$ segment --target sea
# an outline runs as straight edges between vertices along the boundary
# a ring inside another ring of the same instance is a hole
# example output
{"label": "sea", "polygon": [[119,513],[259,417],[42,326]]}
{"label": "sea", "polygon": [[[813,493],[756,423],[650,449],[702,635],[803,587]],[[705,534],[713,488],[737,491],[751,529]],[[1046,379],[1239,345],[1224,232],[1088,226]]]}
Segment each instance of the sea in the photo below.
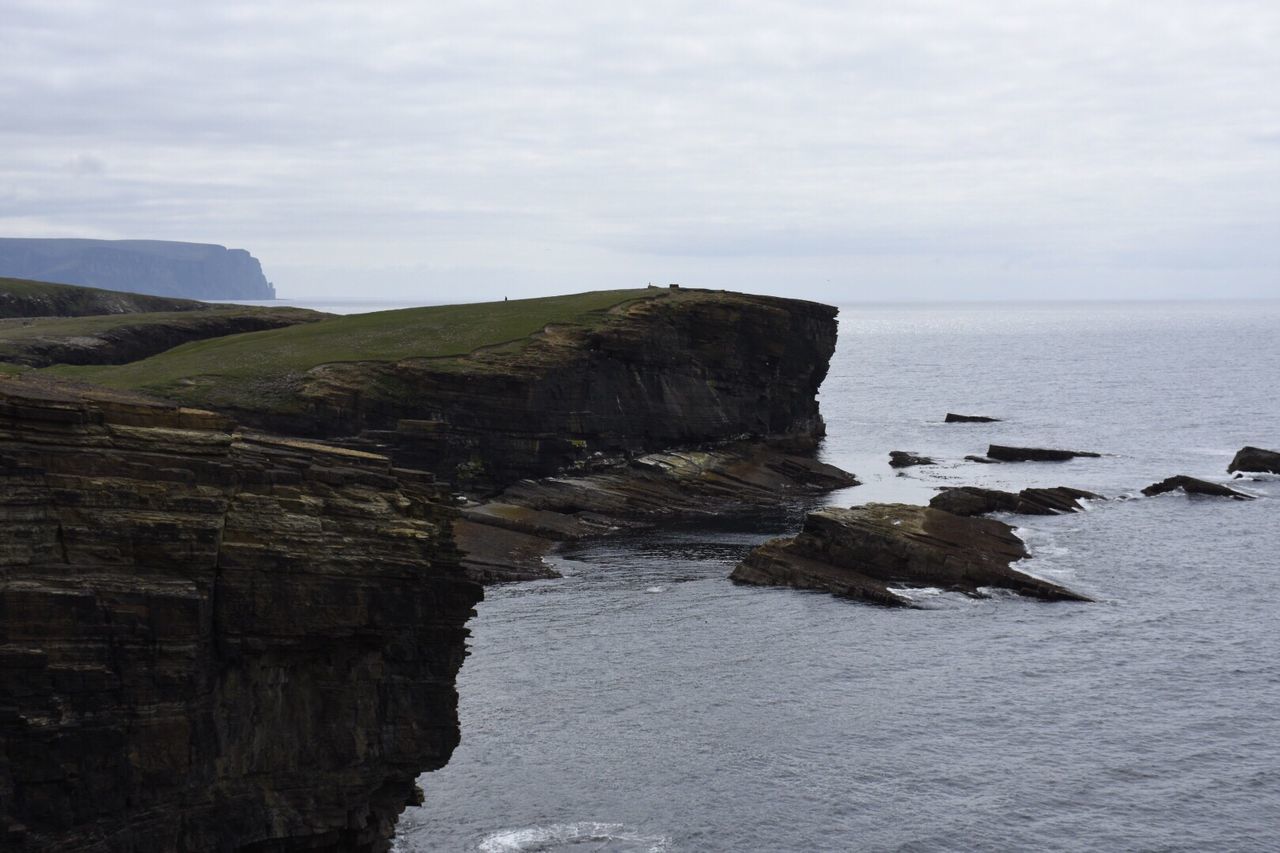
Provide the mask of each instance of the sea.
{"label": "sea", "polygon": [[[395,851],[651,851],[1276,851],[1280,841],[1280,476],[1232,481],[1252,502],[1170,494],[1144,499],[1141,488],[1177,473],[1228,483],[1227,463],[1245,444],[1280,449],[1280,301],[1238,302],[863,304],[841,306],[839,344],[819,398],[828,428],[822,458],[857,474],[864,484],[766,515],[667,527],[640,535],[581,543],[551,558],[564,578],[491,587],[471,622],[470,652],[459,678],[462,741],[447,768],[420,777],[426,804],[403,813]],[[923,611],[890,610],[811,592],[734,585],[727,576],[753,545],[798,530],[806,511],[822,504],[926,503],[940,486],[1066,486],[1100,493],[1082,514],[1008,517],[1033,554],[1021,567],[1094,597],[1095,603],[1046,603],[1003,594],[980,600],[938,590],[915,591]],[[991,443],[1086,450],[1104,455],[1062,463],[980,464],[963,460]],[[891,449],[927,454],[939,464],[896,471],[887,465]],[[946,412],[998,417],[998,424],[945,424]]]}

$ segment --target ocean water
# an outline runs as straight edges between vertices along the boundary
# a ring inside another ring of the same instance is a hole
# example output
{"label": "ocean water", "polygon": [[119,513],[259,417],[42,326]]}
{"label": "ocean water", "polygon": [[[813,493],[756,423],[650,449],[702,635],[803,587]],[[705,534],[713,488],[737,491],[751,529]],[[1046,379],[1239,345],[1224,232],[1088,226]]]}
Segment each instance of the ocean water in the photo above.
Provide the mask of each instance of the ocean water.
{"label": "ocean water", "polygon": [[[472,623],[471,652],[460,677],[462,742],[448,767],[420,778],[427,804],[403,814],[398,851],[906,851],[1027,850],[1274,851],[1280,841],[1280,478],[1237,483],[1259,501],[1137,496],[1141,487],[1179,472],[1223,482],[1232,453],[1246,443],[1280,449],[1280,302],[1247,303],[851,306],[842,309],[839,347],[820,397],[830,433],[822,453],[866,482],[819,501],[843,506],[885,500],[924,503],[939,485],[1076,486],[1111,497],[1074,516],[1013,518],[1034,556],[1024,567],[1093,596],[1096,604],[1043,603],[1006,595],[981,600],[925,591],[928,610],[902,613],[802,591],[735,586],[725,578],[752,545],[797,527],[805,509],[578,545],[555,559],[565,578],[490,588]],[[1105,457],[1060,463],[983,465],[961,461],[993,442],[1098,451]],[[895,448],[929,454],[942,464],[893,472],[886,455]],[[947,410],[1005,418],[997,424],[943,425]]]}

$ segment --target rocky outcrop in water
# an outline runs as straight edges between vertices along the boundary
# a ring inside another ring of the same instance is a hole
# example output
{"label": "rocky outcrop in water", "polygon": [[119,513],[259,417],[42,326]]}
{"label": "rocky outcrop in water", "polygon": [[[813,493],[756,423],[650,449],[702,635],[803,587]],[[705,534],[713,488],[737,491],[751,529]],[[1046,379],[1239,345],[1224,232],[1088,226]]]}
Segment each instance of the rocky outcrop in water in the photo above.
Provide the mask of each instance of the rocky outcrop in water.
{"label": "rocky outcrop in water", "polygon": [[472,577],[486,583],[557,576],[541,560],[556,543],[666,522],[777,510],[781,505],[858,484],[854,475],[805,455],[787,453],[764,445],[744,443],[699,450],[672,451],[645,455],[624,464],[603,467],[599,472],[518,482],[491,500],[464,510],[454,532],[465,554],[464,565]]}
{"label": "rocky outcrop in water", "polygon": [[775,539],[755,549],[735,569],[730,578],[741,583],[787,586],[825,591],[837,595],[890,606],[914,606],[910,598],[893,587],[935,587],[979,596],[981,588],[1002,588],[1045,600],[1089,601],[1086,597],[1058,585],[1012,569],[1012,563],[1029,557],[1024,545],[1007,524],[989,519],[963,517],[934,508],[897,504],[870,504],[850,509],[829,508],[808,514],[802,532],[793,538]]}
{"label": "rocky outcrop in water", "polygon": [[934,465],[937,463],[930,457],[917,455],[913,453],[904,451],[891,451],[889,465],[895,468],[901,468],[925,465]]}
{"label": "rocky outcrop in water", "polygon": [[396,815],[419,797],[415,777],[446,762],[458,739],[454,678],[464,655],[465,624],[480,590],[463,576],[451,535],[447,492],[428,475],[395,469],[382,457],[240,432],[223,416],[98,395],[94,400],[11,379],[0,384],[0,774],[0,844],[7,852],[201,851],[369,853],[386,850]]}
{"label": "rocky outcrop in water", "polygon": [[1027,488],[1018,493],[975,487],[945,488],[930,501],[930,506],[956,515],[975,516],[996,512],[1007,512],[1019,514],[1049,515],[1081,511],[1079,499],[1102,499],[1100,495],[1068,487],[1044,488]]}
{"label": "rocky outcrop in water", "polygon": [[944,420],[945,423],[985,423],[1000,422],[999,418],[984,416],[956,414],[957,413],[947,413]]}
{"label": "rocky outcrop in water", "polygon": [[1194,478],[1184,475],[1177,475],[1142,489],[1142,494],[1146,496],[1153,496],[1179,490],[1188,495],[1202,495],[1232,498],[1238,500],[1254,500],[1253,496],[1248,495],[1225,486]]}
{"label": "rocky outcrop in water", "polygon": [[275,290],[264,276],[259,261],[243,249],[228,249],[220,245],[150,240],[121,240],[0,238],[0,276],[86,286],[133,293],[200,299],[275,299]]}
{"label": "rocky outcrop in water", "polygon": [[1100,458],[1102,454],[1083,451],[990,445],[986,455],[987,459],[1002,462],[1041,461],[1066,461],[1080,457]]}
{"label": "rocky outcrop in water", "polygon": [[1246,446],[1237,452],[1227,469],[1228,473],[1241,472],[1263,472],[1280,474],[1280,452],[1268,450],[1251,446]]}

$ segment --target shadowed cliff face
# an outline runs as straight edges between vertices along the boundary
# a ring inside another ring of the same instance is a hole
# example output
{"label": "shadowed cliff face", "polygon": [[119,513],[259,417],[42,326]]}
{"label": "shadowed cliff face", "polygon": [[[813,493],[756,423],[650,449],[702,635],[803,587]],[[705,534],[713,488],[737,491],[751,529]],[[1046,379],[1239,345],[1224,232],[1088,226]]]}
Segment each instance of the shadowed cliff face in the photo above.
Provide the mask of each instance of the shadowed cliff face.
{"label": "shadowed cliff face", "polygon": [[306,415],[285,418],[262,412],[236,412],[237,416],[288,432],[357,440],[351,446],[376,446],[413,465],[433,470],[462,485],[495,488],[525,477],[545,476],[580,465],[597,453],[642,452],[741,438],[763,439],[809,449],[824,432],[816,396],[835,345],[837,326],[833,307],[803,301],[728,293],[681,291],[620,306],[595,328],[550,326],[523,348],[490,348],[463,358],[407,360],[392,364],[362,363],[324,365],[303,376],[296,391]]}
{"label": "shadowed cliff face", "polygon": [[398,812],[418,796],[413,779],[444,764],[458,741],[454,679],[464,656],[465,622],[481,593],[461,575],[439,489],[428,475],[397,470],[383,457],[235,433],[224,417],[135,403],[85,401],[7,381],[0,390],[0,845],[13,851],[383,850]]}
{"label": "shadowed cliff face", "polygon": [[164,296],[200,299],[274,299],[276,291],[264,276],[259,261],[243,249],[227,249],[221,245],[149,240],[127,240],[0,238],[0,275]]}

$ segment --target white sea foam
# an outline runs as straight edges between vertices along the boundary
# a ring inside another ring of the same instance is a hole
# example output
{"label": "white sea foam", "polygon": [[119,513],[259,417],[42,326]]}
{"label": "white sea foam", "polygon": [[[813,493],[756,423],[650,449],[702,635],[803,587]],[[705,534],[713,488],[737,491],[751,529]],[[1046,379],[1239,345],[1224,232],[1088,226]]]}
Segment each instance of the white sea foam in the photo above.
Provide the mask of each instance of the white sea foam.
{"label": "white sea foam", "polygon": [[486,836],[480,843],[478,849],[482,853],[534,853],[538,851],[550,851],[566,845],[580,845],[590,843],[611,845],[606,849],[624,849],[654,853],[666,853],[670,848],[670,839],[660,836],[644,836],[621,824],[593,822],[577,822],[573,823],[526,827],[500,831]]}
{"label": "white sea foam", "polygon": [[644,592],[653,594],[665,592],[667,588],[663,586],[651,586],[647,588]]}

